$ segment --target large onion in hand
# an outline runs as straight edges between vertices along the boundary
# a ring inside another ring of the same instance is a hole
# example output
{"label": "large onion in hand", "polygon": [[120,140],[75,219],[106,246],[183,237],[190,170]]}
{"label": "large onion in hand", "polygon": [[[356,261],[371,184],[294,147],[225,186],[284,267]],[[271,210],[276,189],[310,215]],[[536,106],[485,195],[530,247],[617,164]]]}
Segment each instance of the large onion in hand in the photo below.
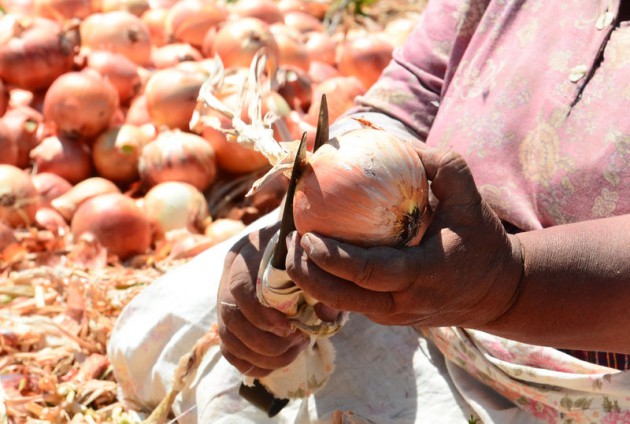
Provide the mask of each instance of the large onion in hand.
{"label": "large onion in hand", "polygon": [[14,166],[13,165],[0,165],[0,221],[12,227],[28,226],[34,223],[35,219],[35,215],[39,206],[39,195],[28,174],[24,171]]}
{"label": "large onion in hand", "polygon": [[122,261],[132,256],[146,252],[152,240],[150,222],[143,212],[130,197],[119,193],[111,193],[97,196],[87,200],[81,204],[72,219],[71,228],[73,235],[77,238],[87,233],[93,235],[99,243],[105,247],[109,253],[117,255]]}
{"label": "large onion in hand", "polygon": [[324,145],[313,154],[297,186],[293,204],[296,229],[301,234],[311,232],[361,246],[386,246],[399,247],[418,244],[426,226],[423,222],[428,203],[428,185],[424,168],[416,152],[404,142],[382,130],[365,128],[348,132]]}

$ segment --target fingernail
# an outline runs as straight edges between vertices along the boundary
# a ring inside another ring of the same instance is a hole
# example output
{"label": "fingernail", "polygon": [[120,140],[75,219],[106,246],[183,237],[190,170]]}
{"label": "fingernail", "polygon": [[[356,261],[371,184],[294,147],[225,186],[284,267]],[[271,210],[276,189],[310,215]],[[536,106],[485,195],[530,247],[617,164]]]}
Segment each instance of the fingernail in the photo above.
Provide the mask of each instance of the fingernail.
{"label": "fingernail", "polygon": [[311,237],[311,235],[307,233],[301,239],[300,244],[304,250],[308,252],[309,254],[313,253],[314,249],[313,243]]}

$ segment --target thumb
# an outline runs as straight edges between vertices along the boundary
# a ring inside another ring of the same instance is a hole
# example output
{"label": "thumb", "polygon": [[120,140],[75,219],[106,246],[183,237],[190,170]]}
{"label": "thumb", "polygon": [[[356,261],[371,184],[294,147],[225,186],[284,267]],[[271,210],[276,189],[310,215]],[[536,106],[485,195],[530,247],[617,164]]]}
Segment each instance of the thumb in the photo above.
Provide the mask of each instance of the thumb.
{"label": "thumb", "polygon": [[449,149],[440,149],[427,148],[417,151],[424,166],[429,180],[431,181],[431,190],[439,202],[441,206],[445,207],[454,212],[458,209],[464,212],[470,207],[478,205],[481,201],[481,197],[478,191],[473,177],[469,167],[464,158],[458,153]]}

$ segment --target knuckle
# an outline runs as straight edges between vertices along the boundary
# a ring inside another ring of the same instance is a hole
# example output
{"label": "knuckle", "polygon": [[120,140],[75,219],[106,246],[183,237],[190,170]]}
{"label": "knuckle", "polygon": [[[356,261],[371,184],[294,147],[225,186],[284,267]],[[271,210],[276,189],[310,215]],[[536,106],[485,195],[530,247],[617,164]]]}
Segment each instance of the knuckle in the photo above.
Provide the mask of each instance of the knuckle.
{"label": "knuckle", "polygon": [[371,282],[375,271],[374,262],[370,261],[367,257],[362,257],[359,263],[354,277],[355,281],[354,282],[362,286],[367,285]]}

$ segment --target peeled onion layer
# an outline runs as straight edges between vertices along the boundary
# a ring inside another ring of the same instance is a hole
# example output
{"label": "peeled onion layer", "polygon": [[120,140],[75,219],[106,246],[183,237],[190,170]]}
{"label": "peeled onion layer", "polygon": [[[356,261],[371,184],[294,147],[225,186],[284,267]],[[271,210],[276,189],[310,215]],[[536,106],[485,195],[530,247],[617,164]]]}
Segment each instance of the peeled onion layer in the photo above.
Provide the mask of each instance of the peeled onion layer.
{"label": "peeled onion layer", "polygon": [[398,247],[417,245],[423,233],[423,216],[428,203],[428,185],[424,168],[416,152],[401,140],[381,130],[368,128],[352,131],[331,140],[313,154],[297,186],[293,203],[295,224],[299,234],[311,232],[360,246],[387,246]]}

